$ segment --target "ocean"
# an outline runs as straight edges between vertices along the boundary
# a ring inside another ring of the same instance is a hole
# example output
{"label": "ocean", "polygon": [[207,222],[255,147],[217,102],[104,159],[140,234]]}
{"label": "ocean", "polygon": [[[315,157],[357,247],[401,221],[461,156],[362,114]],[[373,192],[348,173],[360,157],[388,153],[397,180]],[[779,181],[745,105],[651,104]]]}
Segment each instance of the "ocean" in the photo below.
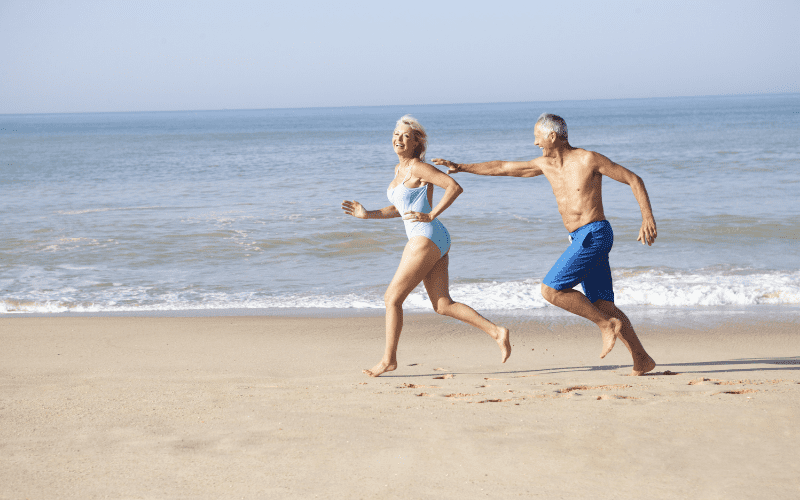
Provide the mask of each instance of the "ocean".
{"label": "ocean", "polygon": [[[770,95],[446,105],[126,113],[0,115],[0,314],[125,313],[333,310],[381,312],[383,294],[396,269],[406,238],[401,219],[361,220],[346,216],[340,208],[342,200],[358,200],[370,210],[390,205],[385,195],[397,160],[390,143],[395,121],[407,112],[418,118],[430,134],[427,158],[441,157],[460,162],[531,159],[542,154],[533,143],[533,125],[542,112],[558,113],[567,120],[571,145],[598,151],[644,178],[658,226],[658,239],[651,248],[636,242],[641,216],[630,187],[604,179],[605,212],[615,231],[611,258],[617,305],[663,311],[771,307],[800,309],[800,173],[800,94]],[[452,297],[478,310],[537,315],[554,310],[541,297],[538,285],[569,241],[546,178],[519,179],[456,174],[464,192],[440,218],[452,236],[450,271]],[[406,300],[407,310],[431,309],[422,286]]]}

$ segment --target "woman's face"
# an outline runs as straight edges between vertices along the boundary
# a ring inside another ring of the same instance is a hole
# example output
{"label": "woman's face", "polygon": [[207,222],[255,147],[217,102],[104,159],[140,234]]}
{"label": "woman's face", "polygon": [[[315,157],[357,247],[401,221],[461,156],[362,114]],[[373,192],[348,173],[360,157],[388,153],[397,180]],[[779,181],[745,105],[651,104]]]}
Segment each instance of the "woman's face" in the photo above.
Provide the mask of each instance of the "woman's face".
{"label": "woman's face", "polygon": [[413,131],[411,127],[402,123],[399,127],[394,130],[392,142],[395,153],[403,157],[413,156],[417,145],[417,142]]}

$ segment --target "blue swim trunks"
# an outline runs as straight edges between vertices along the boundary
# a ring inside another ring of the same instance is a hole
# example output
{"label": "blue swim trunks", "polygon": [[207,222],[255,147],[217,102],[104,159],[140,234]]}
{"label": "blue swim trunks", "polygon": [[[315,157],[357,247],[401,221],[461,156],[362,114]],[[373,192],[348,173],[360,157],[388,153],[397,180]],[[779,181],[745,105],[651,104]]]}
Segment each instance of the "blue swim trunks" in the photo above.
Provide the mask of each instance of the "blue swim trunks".
{"label": "blue swim trunks", "polygon": [[613,244],[613,232],[609,222],[604,220],[586,224],[570,234],[571,244],[560,257],[544,279],[544,284],[556,290],[561,290],[573,287],[580,283],[587,298],[592,302],[600,299],[613,302],[614,298],[608,255]]}

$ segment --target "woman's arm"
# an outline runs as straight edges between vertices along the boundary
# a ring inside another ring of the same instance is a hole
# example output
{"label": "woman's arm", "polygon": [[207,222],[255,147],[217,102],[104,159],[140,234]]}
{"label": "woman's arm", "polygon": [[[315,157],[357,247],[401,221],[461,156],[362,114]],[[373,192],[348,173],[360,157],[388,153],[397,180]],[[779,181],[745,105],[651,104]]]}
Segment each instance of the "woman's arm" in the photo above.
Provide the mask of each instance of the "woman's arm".
{"label": "woman's arm", "polygon": [[412,176],[420,178],[422,181],[433,184],[444,189],[445,193],[437,205],[433,208],[429,214],[410,211],[405,214],[403,219],[422,222],[431,222],[450,206],[463,191],[463,189],[453,178],[430,165],[425,163],[415,163],[411,171]]}
{"label": "woman's arm", "polygon": [[378,210],[368,211],[357,201],[342,201],[342,208],[346,214],[362,219],[382,219],[399,217],[401,216],[397,210],[393,205]]}

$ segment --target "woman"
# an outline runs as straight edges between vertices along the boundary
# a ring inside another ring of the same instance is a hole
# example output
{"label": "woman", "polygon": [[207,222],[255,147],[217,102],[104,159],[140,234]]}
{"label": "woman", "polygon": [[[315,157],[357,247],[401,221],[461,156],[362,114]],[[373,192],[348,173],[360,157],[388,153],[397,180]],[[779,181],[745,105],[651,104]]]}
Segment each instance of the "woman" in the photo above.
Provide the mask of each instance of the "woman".
{"label": "woman", "polygon": [[[343,201],[342,208],[347,214],[363,219],[378,219],[403,217],[408,238],[399,266],[385,294],[386,314],[386,347],[382,360],[375,366],[363,373],[375,377],[397,368],[396,354],[403,321],[402,303],[422,280],[436,312],[455,318],[481,329],[491,336],[500,345],[502,362],[507,360],[511,351],[508,328],[496,326],[468,306],[453,301],[449,294],[449,277],[448,273],[450,237],[445,227],[437,218],[463,191],[459,184],[449,176],[423,161],[427,146],[427,133],[415,118],[406,115],[399,120],[394,131],[392,143],[399,160],[394,172],[395,176],[386,193],[393,205],[369,212],[358,201]],[[436,207],[431,209],[434,184],[446,190]]]}

